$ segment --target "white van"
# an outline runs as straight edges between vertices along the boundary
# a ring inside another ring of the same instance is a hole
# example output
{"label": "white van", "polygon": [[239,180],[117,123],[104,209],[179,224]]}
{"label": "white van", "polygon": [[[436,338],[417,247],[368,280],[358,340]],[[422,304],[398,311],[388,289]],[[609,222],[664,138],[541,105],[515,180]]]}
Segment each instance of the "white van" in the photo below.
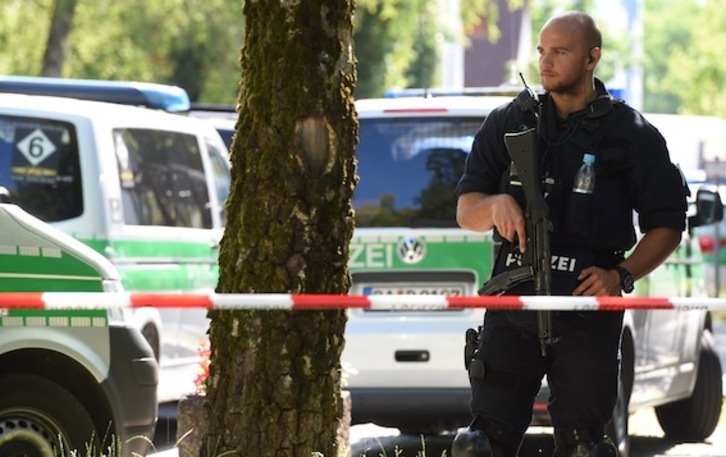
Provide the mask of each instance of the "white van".
{"label": "white van", "polygon": [[[33,215],[90,246],[110,260],[118,270],[125,290],[136,292],[211,292],[216,286],[218,274],[217,256],[224,218],[223,207],[229,188],[229,165],[226,148],[218,133],[206,123],[183,116],[150,109],[77,99],[4,93],[0,95],[0,185],[8,190],[11,201]],[[207,325],[205,310],[192,310],[143,308],[134,311],[134,322],[152,346],[161,366],[159,402],[173,401],[195,390],[194,380],[199,361],[197,350]]]}
{"label": "white van", "polygon": [[671,160],[679,166],[689,182],[699,182],[718,179],[723,180],[726,176],[726,119],[709,116],[667,114],[657,113],[645,113],[644,116],[659,130],[666,140],[671,156]]}
{"label": "white van", "polygon": [[[10,296],[0,306],[0,452],[1,456],[97,456],[112,448],[111,456],[126,457],[142,455],[149,449],[157,418],[157,397],[158,367],[150,347],[136,328],[130,325],[123,310],[87,309],[59,310],[13,308]],[[0,202],[0,292],[60,292],[75,291],[100,292],[123,292],[119,274],[110,262],[91,248],[28,214],[16,205]],[[9,130],[2,130],[3,139]]]}

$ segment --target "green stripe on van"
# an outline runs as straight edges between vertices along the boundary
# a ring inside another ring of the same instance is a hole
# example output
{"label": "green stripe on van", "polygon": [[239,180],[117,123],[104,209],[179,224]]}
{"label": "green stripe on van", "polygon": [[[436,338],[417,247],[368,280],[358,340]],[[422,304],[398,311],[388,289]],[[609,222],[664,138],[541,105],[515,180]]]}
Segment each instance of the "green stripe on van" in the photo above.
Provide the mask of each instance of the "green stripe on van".
{"label": "green stripe on van", "polygon": [[[100,240],[78,239],[100,253],[105,256],[112,258],[150,258],[154,257],[167,258],[191,258],[206,259],[211,257],[210,242],[196,242],[162,241],[155,239],[153,241],[145,240],[115,240],[112,242],[105,240]],[[158,230],[164,231],[165,227],[158,227]],[[214,259],[216,263],[216,255]]]}
{"label": "green stripe on van", "polygon": [[215,289],[218,281],[218,268],[217,259],[208,243],[141,241],[115,241],[111,243],[105,241],[81,239],[80,240],[108,258],[117,267],[124,288],[128,291],[162,291],[166,292],[177,291],[211,291]]}
{"label": "green stripe on van", "polygon": [[43,327],[66,328],[91,328],[108,327],[108,321],[106,310],[12,310],[0,310],[0,327],[10,328],[17,327]]}
{"label": "green stripe on van", "polygon": [[0,245],[0,271],[7,273],[23,273],[42,274],[55,276],[59,273],[70,276],[99,277],[98,272],[91,266],[64,252],[57,248],[46,248],[23,246]]}

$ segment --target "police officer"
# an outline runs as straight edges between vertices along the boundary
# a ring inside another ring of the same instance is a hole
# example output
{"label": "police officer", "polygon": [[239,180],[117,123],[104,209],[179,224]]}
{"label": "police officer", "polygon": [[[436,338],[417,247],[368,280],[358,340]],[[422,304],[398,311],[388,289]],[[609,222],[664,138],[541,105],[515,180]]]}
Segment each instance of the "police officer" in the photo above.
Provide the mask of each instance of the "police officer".
{"label": "police officer", "polygon": [[[568,12],[550,19],[542,28],[538,45],[540,77],[544,91],[537,103],[522,103],[522,97],[491,112],[478,132],[458,186],[457,220],[462,228],[477,231],[494,230],[495,239],[501,240],[494,275],[515,267],[526,247],[524,198],[504,142],[505,133],[537,127],[540,170],[553,228],[551,239],[553,260],[552,291],[553,295],[614,296],[633,290],[633,282],[657,268],[678,245],[685,223],[687,189],[679,171],[670,161],[664,138],[639,112],[613,97],[593,74],[601,56],[601,32],[591,17],[581,12]],[[556,456],[616,456],[618,451],[604,433],[617,400],[622,312],[553,312],[555,341],[542,354],[534,311],[487,311],[469,373],[472,390],[471,408],[474,418],[469,428],[457,435],[452,446],[453,457],[515,457],[531,419],[533,403],[545,374],[551,391],[548,407],[553,424]],[[572,192],[574,178],[586,152],[595,155],[596,184],[591,194]],[[532,281],[509,289],[508,294],[523,295],[535,293]],[[633,211],[637,212],[642,237],[636,244]]]}

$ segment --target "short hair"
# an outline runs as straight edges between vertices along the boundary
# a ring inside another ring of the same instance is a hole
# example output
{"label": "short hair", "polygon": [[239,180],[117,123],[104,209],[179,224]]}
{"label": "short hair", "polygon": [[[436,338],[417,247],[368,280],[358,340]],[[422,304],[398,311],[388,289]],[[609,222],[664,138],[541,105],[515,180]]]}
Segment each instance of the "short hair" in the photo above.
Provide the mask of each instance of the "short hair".
{"label": "short hair", "polygon": [[602,48],[602,34],[599,27],[593,18],[589,15],[580,11],[569,11],[553,17],[547,23],[558,21],[566,21],[574,23],[582,30],[585,40],[589,48],[597,47]]}

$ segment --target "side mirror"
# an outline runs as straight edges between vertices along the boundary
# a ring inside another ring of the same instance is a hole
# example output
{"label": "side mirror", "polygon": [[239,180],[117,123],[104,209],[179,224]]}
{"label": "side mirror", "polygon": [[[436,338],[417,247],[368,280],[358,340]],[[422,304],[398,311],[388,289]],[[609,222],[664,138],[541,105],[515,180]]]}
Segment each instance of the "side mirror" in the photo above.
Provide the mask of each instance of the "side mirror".
{"label": "side mirror", "polygon": [[11,199],[10,194],[7,188],[0,186],[0,203],[12,203]]}
{"label": "side mirror", "polygon": [[700,188],[697,193],[695,205],[696,213],[688,218],[689,229],[705,225],[709,225],[720,222],[723,218],[724,212],[723,204],[718,191],[705,188]]}

